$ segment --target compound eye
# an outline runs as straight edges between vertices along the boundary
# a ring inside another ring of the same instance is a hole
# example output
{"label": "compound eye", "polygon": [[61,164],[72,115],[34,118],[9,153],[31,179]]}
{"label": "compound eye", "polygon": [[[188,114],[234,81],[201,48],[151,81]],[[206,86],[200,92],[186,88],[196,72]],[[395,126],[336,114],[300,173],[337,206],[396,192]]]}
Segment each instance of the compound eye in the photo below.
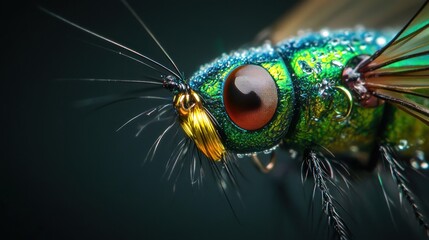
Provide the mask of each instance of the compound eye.
{"label": "compound eye", "polygon": [[267,70],[260,66],[254,65],[244,65],[233,70],[228,76],[225,83],[223,93],[223,99],[227,114],[236,125],[246,130],[256,130],[261,128],[268,124],[275,114],[278,103],[278,97],[277,88],[274,80]]}

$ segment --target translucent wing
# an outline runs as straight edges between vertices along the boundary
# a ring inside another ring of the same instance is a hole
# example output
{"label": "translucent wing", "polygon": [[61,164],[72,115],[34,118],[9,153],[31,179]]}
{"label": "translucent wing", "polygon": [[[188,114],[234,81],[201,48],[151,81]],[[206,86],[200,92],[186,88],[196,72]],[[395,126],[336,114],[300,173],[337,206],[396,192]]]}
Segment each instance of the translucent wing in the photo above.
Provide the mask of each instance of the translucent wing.
{"label": "translucent wing", "polygon": [[424,122],[429,126],[429,3],[428,0],[411,20],[397,35],[391,42],[360,65],[357,69],[367,89],[371,91],[374,96],[385,100]]}
{"label": "translucent wing", "polygon": [[311,29],[317,31],[323,28],[333,28],[333,29],[354,27],[360,25],[370,28],[399,27],[404,25],[425,1],[421,0],[362,0],[358,1],[354,0],[303,0],[294,8],[289,11],[274,24],[261,32],[257,37],[257,41],[266,40],[268,39],[275,43],[289,37],[297,35],[298,31]]}

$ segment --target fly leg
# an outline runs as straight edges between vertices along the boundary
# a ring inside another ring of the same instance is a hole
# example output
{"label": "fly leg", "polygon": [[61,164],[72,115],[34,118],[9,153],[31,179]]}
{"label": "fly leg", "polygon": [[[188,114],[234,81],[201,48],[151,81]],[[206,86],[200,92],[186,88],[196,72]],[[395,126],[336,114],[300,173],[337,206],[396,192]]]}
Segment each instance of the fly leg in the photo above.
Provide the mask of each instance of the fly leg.
{"label": "fly leg", "polygon": [[395,159],[394,155],[394,151],[391,146],[386,145],[382,145],[380,148],[381,157],[388,165],[393,179],[397,185],[399,191],[401,195],[401,202],[404,196],[412,210],[414,214],[416,219],[426,232],[426,233],[429,238],[429,226],[425,219],[425,218],[418,205],[415,200],[415,196],[409,187],[408,188],[407,179],[403,174],[404,168],[400,163],[400,162]]}
{"label": "fly leg", "polygon": [[331,193],[328,183],[332,183],[333,175],[333,170],[330,164],[327,159],[319,154],[312,150],[307,150],[304,156],[305,156],[304,160],[307,165],[309,170],[313,177],[315,182],[315,187],[319,190],[321,194],[323,207],[322,206],[323,211],[328,219],[328,223],[334,228],[336,236],[341,240],[345,240],[349,239],[350,232],[341,216],[340,215],[337,209],[338,202],[336,201]]}

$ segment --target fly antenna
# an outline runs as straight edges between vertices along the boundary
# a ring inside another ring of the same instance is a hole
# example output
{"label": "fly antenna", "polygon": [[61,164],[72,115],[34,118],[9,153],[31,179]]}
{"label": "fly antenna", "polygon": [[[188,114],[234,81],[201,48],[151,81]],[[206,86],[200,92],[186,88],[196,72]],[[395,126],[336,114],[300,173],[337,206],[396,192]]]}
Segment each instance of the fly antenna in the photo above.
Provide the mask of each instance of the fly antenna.
{"label": "fly antenna", "polygon": [[181,77],[178,78],[182,80],[183,80],[182,77],[183,77],[178,67],[167,52],[162,46],[155,36],[150,30],[139,16],[129,4],[126,0],[121,0],[121,1],[130,12],[136,19],[145,30],[150,36],[157,45],[161,50],[167,58],[169,61],[174,67],[176,71]]}
{"label": "fly antenna", "polygon": [[158,62],[153,59],[134,50],[119,43],[90,30],[79,25],[71,21],[52,12],[44,8],[39,6],[39,9],[48,14],[78,29],[105,41],[116,46],[121,48],[138,56],[163,69],[168,72],[180,79],[182,78],[175,72]]}

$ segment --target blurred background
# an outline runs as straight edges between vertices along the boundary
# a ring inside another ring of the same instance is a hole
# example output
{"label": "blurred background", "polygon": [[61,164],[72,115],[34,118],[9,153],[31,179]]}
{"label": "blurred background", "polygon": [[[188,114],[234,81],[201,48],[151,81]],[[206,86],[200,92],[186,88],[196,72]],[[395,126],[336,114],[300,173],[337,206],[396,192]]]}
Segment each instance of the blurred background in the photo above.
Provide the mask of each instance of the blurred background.
{"label": "blurred background", "polygon": [[[178,179],[168,180],[165,171],[166,162],[175,145],[167,141],[161,143],[160,149],[152,161],[142,165],[151,144],[165,128],[166,124],[155,124],[138,138],[134,137],[140,120],[118,132],[114,131],[130,118],[159,102],[144,100],[125,102],[98,110],[93,109],[105,102],[96,97],[109,96],[118,97],[143,86],[129,84],[97,83],[54,80],[60,78],[108,78],[139,79],[148,71],[145,67],[91,44],[110,46],[37,10],[38,5],[161,61],[167,63],[157,47],[119,1],[40,1],[30,4],[6,5],[3,9],[2,88],[2,155],[0,171],[0,214],[2,239],[261,239],[330,239],[329,227],[320,209],[320,198],[317,194],[312,207],[312,182],[300,183],[300,161],[288,160],[287,152],[281,152],[279,165],[275,172],[267,175],[259,173],[247,158],[239,161],[242,176],[238,174],[241,201],[233,188],[227,192],[232,208],[208,172],[202,187],[191,186],[187,165]],[[203,64],[224,53],[245,46],[262,30],[295,5],[295,1],[276,0],[262,1],[129,1],[185,73],[188,77]],[[400,205],[392,181],[385,184],[396,203],[390,214],[376,176],[369,173],[358,173],[348,199],[342,202],[344,216],[355,239],[426,239],[411,214]],[[413,190],[421,197],[424,212],[429,213],[428,204],[427,177],[410,172]],[[157,96],[170,96],[167,90],[146,93]],[[81,106],[87,99],[92,99],[93,105]]]}

